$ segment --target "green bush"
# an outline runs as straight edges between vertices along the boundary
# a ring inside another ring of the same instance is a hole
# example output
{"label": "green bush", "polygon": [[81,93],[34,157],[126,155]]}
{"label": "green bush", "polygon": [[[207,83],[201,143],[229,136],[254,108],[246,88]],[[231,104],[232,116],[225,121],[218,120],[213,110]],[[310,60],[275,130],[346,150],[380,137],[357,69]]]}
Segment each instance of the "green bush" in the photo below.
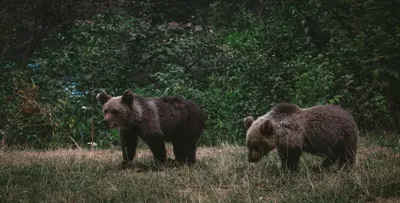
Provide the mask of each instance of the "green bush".
{"label": "green bush", "polygon": [[[71,5],[67,2],[55,4],[76,10],[76,16],[65,15],[61,20],[54,19],[54,29],[45,32],[41,38],[34,38],[40,45],[33,50],[22,40],[20,46],[32,53],[23,60],[18,60],[19,54],[6,54],[0,61],[2,73],[0,82],[7,88],[0,90],[0,97],[6,101],[2,106],[1,136],[9,137],[9,145],[54,146],[84,146],[92,140],[92,130],[100,147],[108,147],[119,142],[115,131],[107,131],[100,123],[102,117],[100,107],[94,96],[102,89],[113,95],[120,95],[128,87],[143,96],[179,95],[200,105],[207,113],[207,130],[200,143],[211,146],[223,142],[235,142],[243,144],[245,136],[242,119],[248,115],[259,116],[267,112],[274,105],[281,102],[292,102],[304,107],[328,103],[340,105],[351,112],[362,129],[369,130],[379,129],[398,130],[400,114],[399,74],[400,30],[397,21],[399,14],[396,10],[398,2],[374,0],[362,3],[351,1],[332,1],[328,3],[318,0],[304,1],[234,1],[216,0],[212,1],[185,2],[179,1],[158,3],[148,2],[107,2],[95,9],[88,4]],[[21,113],[21,104],[34,85],[38,87],[37,96],[32,100],[40,110],[25,118]],[[13,33],[8,31],[1,34],[0,40],[13,39],[12,43],[18,43]],[[27,63],[39,63],[39,69],[26,68]],[[15,23],[15,27],[31,22],[27,20]],[[41,16],[34,16],[32,21],[40,22]],[[58,6],[52,5],[49,10],[54,11]],[[47,12],[51,16],[58,12]],[[15,18],[5,16],[10,20]]]}

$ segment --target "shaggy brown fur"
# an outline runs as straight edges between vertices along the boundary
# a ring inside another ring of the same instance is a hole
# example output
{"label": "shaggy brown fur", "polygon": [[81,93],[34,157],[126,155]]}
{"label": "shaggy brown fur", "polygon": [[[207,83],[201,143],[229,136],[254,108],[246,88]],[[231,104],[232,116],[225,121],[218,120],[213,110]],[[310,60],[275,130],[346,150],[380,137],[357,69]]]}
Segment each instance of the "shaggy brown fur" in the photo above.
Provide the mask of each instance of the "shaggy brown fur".
{"label": "shaggy brown fur", "polygon": [[123,165],[130,164],[134,158],[137,145],[138,137],[142,139],[149,147],[157,163],[162,163],[166,161],[166,153],[165,142],[172,142],[175,157],[177,162],[191,164],[195,163],[196,155],[197,142],[205,127],[206,117],[204,113],[197,105],[190,101],[177,97],[146,98],[136,95],[130,90],[126,90],[121,97],[112,97],[103,91],[97,95],[98,101],[102,104],[103,108],[104,118],[103,122],[109,128],[118,128],[120,136],[123,155]]}
{"label": "shaggy brown fur", "polygon": [[337,106],[331,105],[322,105],[316,106],[306,109],[302,109],[293,104],[279,104],[266,114],[255,120],[250,115],[243,120],[247,131],[246,140],[249,151],[248,158],[249,162],[257,162],[265,155],[276,148],[281,160],[282,168],[292,170],[297,170],[300,158],[303,151],[313,154],[326,157],[322,164],[323,167],[327,167],[338,161],[339,167],[349,168],[353,166],[356,160],[356,154],[359,130],[353,118],[349,113]]}

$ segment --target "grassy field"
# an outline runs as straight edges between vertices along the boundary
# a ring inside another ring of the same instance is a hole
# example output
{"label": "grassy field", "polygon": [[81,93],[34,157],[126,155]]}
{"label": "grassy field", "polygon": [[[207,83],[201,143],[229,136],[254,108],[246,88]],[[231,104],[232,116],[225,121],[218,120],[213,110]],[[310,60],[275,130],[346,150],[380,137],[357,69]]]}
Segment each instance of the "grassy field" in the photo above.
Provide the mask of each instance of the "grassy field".
{"label": "grassy field", "polygon": [[[301,169],[300,173],[283,173],[280,169],[275,152],[257,164],[249,164],[246,160],[246,149],[242,146],[223,145],[219,147],[209,148],[199,148],[198,152],[199,162],[192,167],[154,166],[151,161],[151,156],[147,148],[138,151],[136,162],[133,169],[122,170],[117,167],[120,161],[120,152],[116,150],[55,150],[43,152],[28,150],[21,151],[11,150],[0,152],[0,202],[172,202],[319,202],[400,202],[400,162],[399,143],[390,142],[388,148],[381,140],[362,138],[360,145],[356,168],[350,172],[334,171],[317,171],[312,168],[320,162],[321,158],[306,154],[302,158]],[[170,145],[168,154],[172,156]]]}

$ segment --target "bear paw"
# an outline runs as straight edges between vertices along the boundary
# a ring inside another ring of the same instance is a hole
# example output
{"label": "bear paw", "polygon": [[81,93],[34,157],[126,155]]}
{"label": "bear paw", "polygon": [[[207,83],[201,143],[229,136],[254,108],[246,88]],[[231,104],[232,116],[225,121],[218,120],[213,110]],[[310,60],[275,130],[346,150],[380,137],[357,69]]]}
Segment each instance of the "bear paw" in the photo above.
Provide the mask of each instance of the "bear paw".
{"label": "bear paw", "polygon": [[124,160],[120,165],[119,163],[119,166],[121,169],[125,169],[130,168],[133,166],[132,161],[126,161]]}

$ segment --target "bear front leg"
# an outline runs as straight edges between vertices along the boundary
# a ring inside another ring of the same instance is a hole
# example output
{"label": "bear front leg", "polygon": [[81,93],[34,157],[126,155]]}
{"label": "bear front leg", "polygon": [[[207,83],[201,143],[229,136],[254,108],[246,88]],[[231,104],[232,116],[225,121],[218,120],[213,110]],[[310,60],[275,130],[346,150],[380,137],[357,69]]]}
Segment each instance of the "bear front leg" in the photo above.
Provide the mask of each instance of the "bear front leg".
{"label": "bear front leg", "polygon": [[175,155],[175,160],[179,163],[183,163],[188,165],[192,165],[195,163],[196,159],[196,144],[197,140],[186,140],[182,141],[174,141],[172,142],[174,155]]}
{"label": "bear front leg", "polygon": [[121,148],[123,161],[122,161],[121,165],[120,163],[121,168],[125,168],[129,165],[127,152],[126,148],[127,148],[126,146],[127,142],[123,136],[121,134],[120,136]]}
{"label": "bear front leg", "polygon": [[136,152],[137,145],[138,139],[138,137],[136,135],[132,134],[130,134],[129,138],[128,136],[128,141],[126,145],[127,154],[127,158],[128,162],[132,163],[133,160],[135,156]]}
{"label": "bear front leg", "polygon": [[121,147],[123,162],[122,160],[121,166],[122,168],[126,168],[130,166],[132,163],[133,159],[135,155],[137,143],[137,136],[134,134],[132,130],[128,130],[124,129],[125,130],[120,129],[119,131],[120,137]]}
{"label": "bear front leg", "polygon": [[299,169],[299,163],[302,152],[300,149],[296,148],[288,148],[279,150],[278,151],[281,162],[281,166],[283,170],[296,171],[300,170]]}
{"label": "bear front leg", "polygon": [[157,164],[160,164],[165,163],[167,157],[166,154],[166,149],[165,144],[163,139],[152,137],[154,138],[146,139],[145,141],[149,147],[153,155],[154,159]]}

